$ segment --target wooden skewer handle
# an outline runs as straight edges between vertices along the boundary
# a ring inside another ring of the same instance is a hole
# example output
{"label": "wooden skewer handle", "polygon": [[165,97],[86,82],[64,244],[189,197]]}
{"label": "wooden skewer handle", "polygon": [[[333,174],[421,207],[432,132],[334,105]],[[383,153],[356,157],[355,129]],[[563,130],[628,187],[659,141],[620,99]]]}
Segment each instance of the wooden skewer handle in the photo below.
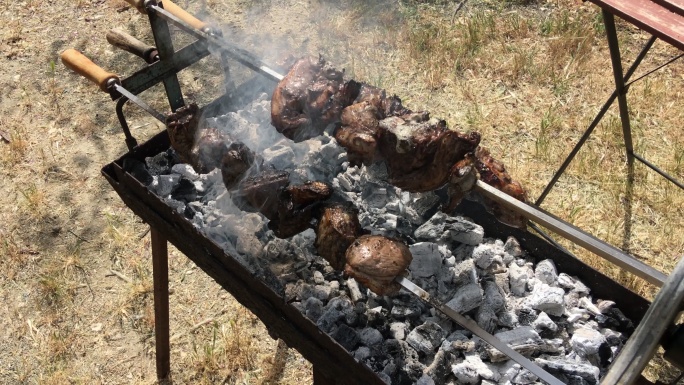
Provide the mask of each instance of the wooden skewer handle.
{"label": "wooden skewer handle", "polygon": [[74,49],[68,49],[61,54],[61,59],[64,65],[98,85],[102,91],[108,92],[108,84],[110,80],[114,79],[118,81],[119,79],[117,75],[107,71],[97,65],[80,52]]}
{"label": "wooden skewer handle", "polygon": [[[208,26],[206,23],[198,19],[174,3],[170,0],[162,0],[161,2],[164,9],[190,25],[194,28],[201,30]],[[124,0],[131,5],[135,7],[142,13],[147,13],[144,3],[145,0]]]}
{"label": "wooden skewer handle", "polygon": [[151,57],[152,52],[156,50],[156,48],[146,44],[118,28],[116,28],[107,32],[106,37],[107,41],[112,45],[116,47],[124,50],[142,58],[149,63],[152,59]]}
{"label": "wooden skewer handle", "polygon": [[202,30],[209,25],[206,23],[198,19],[174,3],[170,0],[162,0],[163,8],[169,12],[190,25],[195,29]]}

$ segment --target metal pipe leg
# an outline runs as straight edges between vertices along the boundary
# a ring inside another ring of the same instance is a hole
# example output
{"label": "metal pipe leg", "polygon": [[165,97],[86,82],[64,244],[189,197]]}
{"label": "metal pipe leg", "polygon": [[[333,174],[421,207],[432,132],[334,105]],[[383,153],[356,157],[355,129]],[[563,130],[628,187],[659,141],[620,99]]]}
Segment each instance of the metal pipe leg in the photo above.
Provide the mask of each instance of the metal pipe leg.
{"label": "metal pipe leg", "polygon": [[168,270],[168,255],[167,240],[155,229],[151,227],[151,241],[153,265],[154,297],[155,325],[156,363],[157,377],[160,383],[167,383],[170,379],[170,356],[169,323]]}
{"label": "metal pipe leg", "polygon": [[611,59],[615,82],[616,90],[618,94],[618,102],[620,115],[623,131],[624,141],[626,149],[628,164],[633,164],[634,160],[633,152],[634,153],[631,133],[631,129],[628,106],[626,97],[627,89],[623,75],[619,45],[615,24],[614,17],[610,12],[603,10],[603,16]]}

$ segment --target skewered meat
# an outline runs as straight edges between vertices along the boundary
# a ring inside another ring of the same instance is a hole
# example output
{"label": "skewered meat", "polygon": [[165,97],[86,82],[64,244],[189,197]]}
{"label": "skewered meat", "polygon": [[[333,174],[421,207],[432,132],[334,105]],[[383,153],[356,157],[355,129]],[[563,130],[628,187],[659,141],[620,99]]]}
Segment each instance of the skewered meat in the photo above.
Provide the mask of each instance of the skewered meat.
{"label": "skewered meat", "polygon": [[285,171],[279,171],[272,169],[266,169],[260,173],[244,180],[233,194],[232,198],[236,205],[245,211],[257,211],[263,214],[269,221],[268,226],[278,238],[287,238],[303,231],[312,226],[312,221],[316,215],[321,202],[329,198],[332,194],[332,188],[325,183],[315,181],[297,185],[289,185],[289,173]]}
{"label": "skewered meat", "polygon": [[447,128],[445,120],[429,119],[426,113],[413,113],[402,117],[392,117],[382,120],[379,124],[381,129],[378,142],[378,148],[387,165],[391,183],[402,189],[413,192],[425,192],[435,190],[446,183],[453,165],[464,158],[466,154],[474,150],[478,146],[480,139],[479,133],[475,132],[464,134]]}
{"label": "skewered meat", "polygon": [[[527,195],[520,183],[512,179],[506,170],[503,163],[493,158],[485,147],[479,147],[475,153],[476,160],[475,166],[482,181],[515,198],[523,202],[527,202]],[[490,212],[496,216],[499,221],[515,227],[525,228],[527,222],[526,218],[516,212],[509,210],[494,202],[488,199],[484,199],[483,201]]]}
{"label": "skewered meat", "polygon": [[250,169],[258,162],[257,158],[247,146],[240,142],[233,142],[225,150],[221,159],[221,167],[222,177],[224,184],[228,190],[234,189],[238,184],[247,174]]}
{"label": "skewered meat", "polygon": [[341,116],[341,127],[335,131],[335,137],[339,144],[347,149],[348,159],[352,165],[369,164],[373,161],[376,156],[377,140],[379,125],[379,120],[383,115],[372,102],[364,101],[352,105],[344,109]]}
{"label": "skewered meat", "polygon": [[381,119],[391,116],[398,116],[410,113],[411,111],[402,106],[401,99],[395,95],[388,98],[385,90],[370,85],[362,82],[357,99],[353,102],[356,103],[368,102],[378,110],[381,114],[380,119]]}
{"label": "skewered meat", "polygon": [[181,161],[194,165],[191,158],[191,152],[194,145],[198,128],[199,116],[199,108],[195,103],[182,107],[167,117],[166,122],[167,129],[169,136],[171,145],[179,155]]}
{"label": "skewered meat", "polygon": [[285,191],[285,192],[294,205],[308,205],[329,198],[332,194],[332,189],[328,184],[318,181],[310,181],[300,185],[288,186]]}
{"label": "skewered meat", "polygon": [[473,187],[477,180],[477,172],[476,172],[474,155],[471,153],[467,153],[465,158],[457,162],[452,168],[449,174],[448,183],[447,181],[449,201],[447,205],[443,210],[448,213],[452,212]]}
{"label": "skewered meat", "polygon": [[344,273],[354,278],[376,294],[381,295],[391,294],[399,290],[400,286],[394,279],[404,272],[412,261],[412,256],[407,246],[399,240],[377,235],[365,235],[356,239],[346,251],[346,263]]}
{"label": "skewered meat", "polygon": [[345,253],[352,242],[362,234],[362,230],[358,219],[356,210],[348,206],[334,205],[325,208],[322,214],[317,227],[315,244],[318,254],[329,262],[332,267],[337,270],[342,270],[346,264]]}
{"label": "skewered meat", "polygon": [[244,180],[237,191],[233,196],[233,200],[239,208],[249,211],[257,211],[261,213],[270,220],[278,219],[278,207],[280,203],[280,196],[282,192],[289,184],[289,173],[284,171],[279,171],[274,169],[268,168],[257,175]]}
{"label": "skewered meat", "polygon": [[279,83],[274,91],[271,104],[271,117],[273,126],[282,134],[295,141],[302,141],[321,134],[328,125],[335,122],[339,119],[342,109],[351,104],[359,92],[360,84],[354,81],[345,82],[343,78],[343,72],[335,69],[321,57],[317,60],[308,57],[298,60],[289,72]]}

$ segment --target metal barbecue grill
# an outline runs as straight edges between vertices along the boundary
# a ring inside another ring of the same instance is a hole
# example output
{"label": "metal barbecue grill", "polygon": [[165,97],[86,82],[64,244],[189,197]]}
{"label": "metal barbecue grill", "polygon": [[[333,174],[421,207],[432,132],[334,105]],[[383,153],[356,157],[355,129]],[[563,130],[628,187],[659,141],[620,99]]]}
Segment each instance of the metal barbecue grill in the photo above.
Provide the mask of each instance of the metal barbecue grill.
{"label": "metal barbecue grill", "polygon": [[[255,77],[203,108],[210,116],[225,112],[225,106],[241,104],[233,95],[270,91],[282,77],[281,70],[270,67],[253,55],[222,40],[220,33],[167,0],[160,3],[150,0],[143,2],[130,1],[139,10],[148,15],[157,47],[150,47],[119,31],[111,31],[107,38],[111,43],[141,57],[151,64],[122,80],[97,66],[75,51],[66,52],[62,58],[68,66],[97,83],[117,101],[116,110],[130,152],[102,168],[102,173],[128,206],[150,226],[153,261],[157,374],[160,380],[168,379],[170,373],[167,241],[172,243],[241,303],[261,319],[273,338],[281,338],[313,364],[315,384],[384,384],[383,380],[371,369],[358,361],[344,348],[274,290],[264,277],[256,276],[242,265],[235,256],[227,253],[131,174],[127,164],[133,160],[142,161],[170,148],[168,133],[164,131],[140,145],[130,132],[122,108],[129,99],[164,123],[166,117],[151,108],[135,95],[159,83],[163,82],[172,112],[185,105],[176,73],[210,54],[209,47],[217,50],[223,58],[231,58],[257,73]],[[630,350],[631,344],[649,349],[649,356],[678,311],[683,291],[679,286],[682,265],[669,277],[600,240],[532,205],[523,204],[478,181],[475,188],[479,193],[558,233],[626,270],[663,289],[655,304],[674,299],[676,303],[668,309],[649,305],[648,301],[628,290],[556,246],[529,232],[503,225],[478,204],[468,201],[462,202],[456,211],[477,220],[490,236],[501,237],[514,236],[531,255],[537,258],[551,258],[561,271],[579,278],[588,285],[596,296],[613,300],[634,323],[642,322],[615,365],[623,373],[629,373],[619,383],[634,383],[648,360],[634,360],[636,352]],[[460,314],[451,314],[452,318],[523,365],[548,383],[561,383],[533,363],[523,363],[511,355],[516,353],[492,336],[480,335],[472,321],[459,319]],[[176,52],[171,41],[168,22],[198,39]],[[654,329],[654,319],[662,318],[659,327]],[[429,302],[439,309],[443,304]],[[420,288],[413,288],[413,292],[420,295]],[[411,282],[402,285],[411,289]],[[230,72],[224,63],[226,75]]]}

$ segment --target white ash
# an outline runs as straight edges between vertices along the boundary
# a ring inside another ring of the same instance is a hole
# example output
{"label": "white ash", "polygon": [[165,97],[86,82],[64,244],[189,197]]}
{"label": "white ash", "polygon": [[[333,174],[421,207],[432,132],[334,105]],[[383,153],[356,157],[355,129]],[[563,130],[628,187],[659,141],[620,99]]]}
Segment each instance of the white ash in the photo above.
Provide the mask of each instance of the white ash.
{"label": "white ash", "polygon": [[[563,380],[571,383],[596,384],[634,327],[610,301],[594,300],[588,287],[574,277],[558,271],[551,260],[534,262],[514,237],[503,240],[487,238],[482,227],[467,218],[448,215],[438,210],[444,203],[436,193],[408,193],[386,183],[387,172],[383,164],[349,168],[345,152],[328,133],[298,144],[285,139],[270,126],[270,101],[264,94],[243,110],[209,120],[210,125],[226,131],[262,156],[266,164],[289,172],[293,184],[315,179],[331,184],[335,192],[334,199],[350,202],[356,206],[362,226],[371,233],[399,237],[407,241],[414,257],[407,276],[434,296],[468,317]],[[345,347],[355,359],[371,368],[385,381],[392,384],[542,384],[535,376],[409,293],[402,291],[392,296],[377,296],[353,279],[345,277],[315,253],[313,229],[286,239],[279,239],[267,228],[267,221],[260,213],[246,213],[237,208],[223,185],[220,170],[198,175],[189,165],[181,164],[172,149],[141,162],[129,161],[123,167],[257,276],[262,279],[321,329]]]}

